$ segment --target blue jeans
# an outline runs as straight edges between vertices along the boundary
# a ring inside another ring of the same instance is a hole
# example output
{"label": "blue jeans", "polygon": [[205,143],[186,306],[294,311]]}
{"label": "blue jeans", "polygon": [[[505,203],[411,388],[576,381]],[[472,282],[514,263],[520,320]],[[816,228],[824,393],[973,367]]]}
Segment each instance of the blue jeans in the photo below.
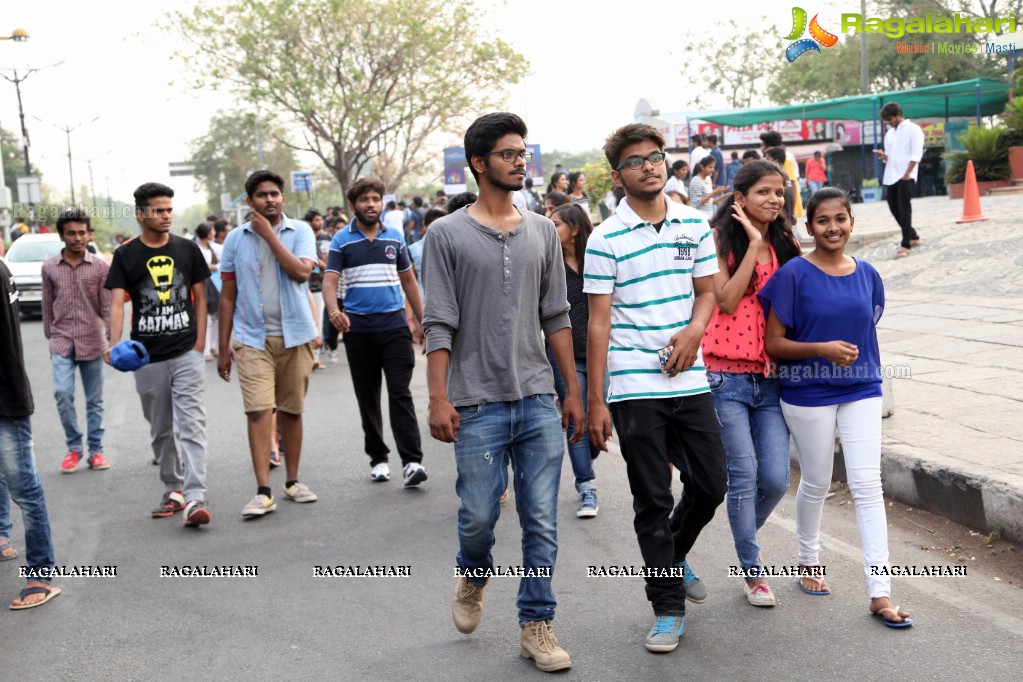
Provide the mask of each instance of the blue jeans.
{"label": "blue jeans", "polygon": [[[573,444],[570,440],[574,432],[575,425],[570,423],[566,436],[569,457],[575,477],[575,486],[577,491],[581,492],[586,489],[595,489],[595,474],[592,462],[601,451],[593,445],[586,434],[578,443]],[[546,351],[554,375],[555,389],[559,399],[563,404],[567,393],[567,389],[562,375],[553,356],[552,350],[548,347]],[[585,361],[575,361],[576,374],[580,387],[584,411],[587,392],[587,369]],[[608,380],[605,372],[605,397]]]}
{"label": "blue jeans", "polygon": [[823,181],[808,181],[808,185],[810,190],[811,196],[818,191],[824,187],[826,183]]}
{"label": "blue jeans", "polygon": [[[0,479],[6,486],[12,499],[22,510],[25,532],[26,565],[30,569],[52,568],[55,562],[47,510],[43,490],[35,466],[30,419],[28,417],[15,419],[0,417]],[[49,582],[49,579],[39,578],[39,582]]]}
{"label": "blue jeans", "polygon": [[[499,498],[508,486],[508,463],[513,469],[516,508],[522,530],[522,567],[547,569],[552,575],[557,555],[557,501],[563,455],[561,421],[553,395],[532,395],[516,401],[489,403],[457,408],[460,423],[455,450],[457,475],[456,491],[461,500],[458,516],[459,551],[456,557],[457,566],[463,569],[491,569],[495,565],[491,551],[495,541],[494,529],[500,514]],[[556,603],[549,575],[545,577],[525,577],[521,579],[518,594],[519,624],[554,619]],[[486,580],[469,578],[476,585],[483,585]]]}
{"label": "blue jeans", "polygon": [[760,551],[756,534],[788,489],[790,466],[788,429],[781,411],[778,380],[750,373],[707,372],[708,379],[721,428],[722,441],[725,449],[728,474],[727,511],[738,559],[743,569],[749,572],[760,565],[758,557]]}
{"label": "blue jeans", "polygon": [[10,502],[9,491],[5,481],[0,476],[0,538],[9,538],[12,531],[12,524],[10,516]]}
{"label": "blue jeans", "polygon": [[88,362],[76,360],[72,349],[72,356],[65,357],[55,353],[51,354],[54,393],[58,413],[64,430],[66,446],[69,451],[82,452],[83,438],[78,426],[76,409],[74,405],[75,395],[75,369],[79,369],[81,374],[84,394],[86,399],[88,443],[88,454],[103,453],[103,367],[104,363],[102,357]]}

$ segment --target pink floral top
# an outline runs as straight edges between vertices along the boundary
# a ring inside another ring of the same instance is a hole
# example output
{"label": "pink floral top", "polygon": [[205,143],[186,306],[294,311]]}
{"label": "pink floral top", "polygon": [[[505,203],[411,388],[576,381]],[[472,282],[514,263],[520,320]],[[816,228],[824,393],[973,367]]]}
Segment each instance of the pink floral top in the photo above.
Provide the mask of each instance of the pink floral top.
{"label": "pink floral top", "polygon": [[766,319],[757,295],[779,268],[778,258],[772,245],[771,250],[771,263],[755,263],[756,283],[754,292],[747,291],[740,300],[732,314],[726,314],[716,307],[701,344],[704,363],[708,371],[735,373],[753,373],[767,375],[771,372],[771,360],[765,351]]}

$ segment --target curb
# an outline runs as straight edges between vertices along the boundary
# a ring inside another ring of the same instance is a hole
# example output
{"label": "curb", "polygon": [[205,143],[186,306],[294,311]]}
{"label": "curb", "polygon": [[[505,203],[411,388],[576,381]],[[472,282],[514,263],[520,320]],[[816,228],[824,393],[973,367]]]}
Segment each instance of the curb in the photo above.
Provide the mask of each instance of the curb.
{"label": "curb", "polygon": [[[881,478],[885,496],[919,509],[935,514],[982,533],[998,532],[1003,539],[1023,546],[1023,487],[978,473],[964,470],[957,460],[948,459],[947,463],[934,453],[899,442],[883,441],[881,449]],[[836,442],[833,480],[847,482],[845,465],[840,445]],[[799,466],[794,444],[790,453],[793,468],[798,470]]]}

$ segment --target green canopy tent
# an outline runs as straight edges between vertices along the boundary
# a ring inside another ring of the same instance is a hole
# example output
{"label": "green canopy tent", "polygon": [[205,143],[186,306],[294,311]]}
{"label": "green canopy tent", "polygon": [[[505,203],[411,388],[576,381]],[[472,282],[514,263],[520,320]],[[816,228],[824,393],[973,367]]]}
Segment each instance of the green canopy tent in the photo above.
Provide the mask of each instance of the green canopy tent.
{"label": "green canopy tent", "polygon": [[890,91],[839,98],[810,103],[700,115],[701,120],[731,126],[745,126],[778,120],[819,119],[864,121],[876,120],[881,107],[887,102],[897,101],[907,115],[915,119],[933,117],[974,116],[979,117],[1001,113],[1008,99],[1010,86],[997,80],[977,78],[968,80],[907,90]]}
{"label": "green canopy tent", "polygon": [[[874,146],[879,147],[879,112],[885,103],[896,100],[909,117],[914,119],[944,117],[947,121],[950,117],[975,116],[979,127],[981,116],[1000,114],[1009,98],[1009,85],[993,79],[976,78],[946,84],[844,97],[817,102],[766,108],[738,110],[724,113],[710,112],[698,116],[702,120],[718,124],[740,127],[781,120],[818,119],[866,121],[874,121]],[[879,160],[874,157],[874,176],[879,174]]]}

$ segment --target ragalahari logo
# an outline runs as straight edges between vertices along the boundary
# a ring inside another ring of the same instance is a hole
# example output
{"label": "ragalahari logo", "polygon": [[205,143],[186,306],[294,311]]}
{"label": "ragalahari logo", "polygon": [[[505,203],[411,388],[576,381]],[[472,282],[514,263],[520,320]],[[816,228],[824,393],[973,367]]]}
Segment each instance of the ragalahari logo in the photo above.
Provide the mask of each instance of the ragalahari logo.
{"label": "ragalahari logo", "polygon": [[812,39],[806,38],[799,39],[807,29],[807,12],[800,7],[792,7],[792,14],[793,23],[791,31],[784,40],[796,40],[785,49],[785,56],[790,63],[795,61],[799,57],[809,51],[821,52],[819,45],[825,47],[831,47],[838,43],[838,37],[820,27],[818,20],[818,15],[815,14],[809,23],[808,31]]}

